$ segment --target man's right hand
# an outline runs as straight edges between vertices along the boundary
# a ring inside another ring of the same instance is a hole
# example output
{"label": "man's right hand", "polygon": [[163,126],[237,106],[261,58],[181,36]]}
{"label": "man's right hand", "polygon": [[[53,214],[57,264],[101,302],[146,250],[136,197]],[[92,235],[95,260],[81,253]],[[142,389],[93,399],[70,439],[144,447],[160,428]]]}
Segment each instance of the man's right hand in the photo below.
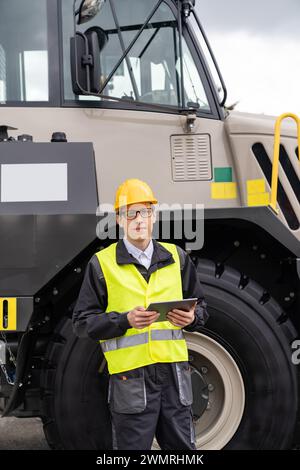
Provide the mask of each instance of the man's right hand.
{"label": "man's right hand", "polygon": [[152,323],[158,318],[160,314],[158,312],[152,311],[146,311],[145,307],[137,306],[127,314],[127,317],[129,322],[131,326],[137,329],[141,329],[146,327],[150,325]]}

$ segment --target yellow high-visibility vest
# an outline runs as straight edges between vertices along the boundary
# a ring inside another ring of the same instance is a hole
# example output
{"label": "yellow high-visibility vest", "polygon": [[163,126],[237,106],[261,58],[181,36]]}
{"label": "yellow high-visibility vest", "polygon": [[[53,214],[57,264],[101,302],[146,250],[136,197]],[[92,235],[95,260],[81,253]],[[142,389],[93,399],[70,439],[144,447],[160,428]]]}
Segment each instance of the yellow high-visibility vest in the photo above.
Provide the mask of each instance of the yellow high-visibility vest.
{"label": "yellow high-visibility vest", "polygon": [[[116,242],[96,253],[106,282],[108,298],[106,312],[115,311],[121,313],[127,312],[138,306],[146,307],[152,302],[182,299],[182,284],[179,258],[176,245],[170,243],[158,242],[172,253],[175,262],[159,269],[152,273],[148,283],[133,263],[119,265],[116,261]],[[175,326],[168,321],[153,322],[150,326],[142,329],[129,328],[123,336],[99,341],[108,364],[108,370],[110,374],[118,373],[159,362],[188,361],[188,352],[186,342],[181,327]]]}

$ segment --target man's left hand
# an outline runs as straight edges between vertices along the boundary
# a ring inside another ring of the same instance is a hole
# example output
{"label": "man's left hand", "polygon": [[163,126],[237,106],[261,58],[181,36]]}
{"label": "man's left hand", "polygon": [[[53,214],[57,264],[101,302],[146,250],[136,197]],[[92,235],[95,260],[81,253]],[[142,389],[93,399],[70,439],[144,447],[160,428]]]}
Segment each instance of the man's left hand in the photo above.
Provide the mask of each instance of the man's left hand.
{"label": "man's left hand", "polygon": [[195,310],[196,302],[195,305],[188,311],[177,309],[173,309],[167,313],[167,319],[175,326],[184,327],[190,324],[194,321],[195,317]]}

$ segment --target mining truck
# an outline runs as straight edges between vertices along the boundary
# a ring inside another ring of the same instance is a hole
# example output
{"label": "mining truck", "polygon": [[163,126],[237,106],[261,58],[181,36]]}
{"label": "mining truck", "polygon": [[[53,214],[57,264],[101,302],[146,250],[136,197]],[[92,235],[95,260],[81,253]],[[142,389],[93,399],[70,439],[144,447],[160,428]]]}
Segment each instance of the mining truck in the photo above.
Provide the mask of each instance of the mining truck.
{"label": "mining truck", "polygon": [[[3,417],[40,417],[47,441],[52,449],[112,449],[110,418],[107,402],[108,378],[99,341],[75,336],[72,326],[72,315],[89,258],[120,237],[119,227],[113,222],[113,205],[115,190],[125,179],[135,177],[147,181],[158,198],[157,213],[158,240],[174,243],[187,250],[196,267],[204,292],[210,317],[200,332],[184,332],[188,346],[193,388],[193,415],[198,449],[290,449],[299,446],[299,410],[300,248],[299,119],[293,110],[282,110],[282,117],[238,112],[226,103],[227,91],[218,64],[201,23],[201,0],[0,0],[0,399]],[[182,225],[188,223],[204,236],[198,245],[186,235],[177,236],[178,211],[183,214]],[[166,225],[165,208],[176,205],[168,220],[169,234],[162,231]]]}

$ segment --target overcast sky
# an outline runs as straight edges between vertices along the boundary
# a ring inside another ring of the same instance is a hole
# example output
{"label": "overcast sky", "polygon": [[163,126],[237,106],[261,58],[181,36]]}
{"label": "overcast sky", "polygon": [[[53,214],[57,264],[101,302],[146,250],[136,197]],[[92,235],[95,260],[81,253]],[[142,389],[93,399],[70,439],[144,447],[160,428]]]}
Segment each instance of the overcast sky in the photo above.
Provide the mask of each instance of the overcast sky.
{"label": "overcast sky", "polygon": [[200,0],[196,0],[196,6],[199,18],[206,32],[224,78],[228,91],[227,105],[239,100],[235,110],[277,115],[283,112],[293,112],[300,115],[300,0]]}

